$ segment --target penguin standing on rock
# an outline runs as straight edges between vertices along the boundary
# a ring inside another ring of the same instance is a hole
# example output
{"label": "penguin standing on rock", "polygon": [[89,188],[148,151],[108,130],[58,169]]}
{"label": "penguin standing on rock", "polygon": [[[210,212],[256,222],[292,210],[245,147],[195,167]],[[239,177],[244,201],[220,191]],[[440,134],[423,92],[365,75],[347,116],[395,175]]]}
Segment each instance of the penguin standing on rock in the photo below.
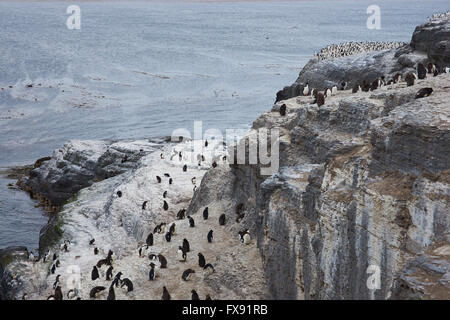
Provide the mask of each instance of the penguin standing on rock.
{"label": "penguin standing on rock", "polygon": [[183,239],[182,247],[184,252],[188,252],[190,251],[190,247],[189,243],[187,239]]}
{"label": "penguin standing on rock", "polygon": [[56,289],[57,286],[59,286],[59,279],[61,275],[57,275],[55,281],[53,285],[53,289]]}
{"label": "penguin standing on rock", "polygon": [[320,107],[325,104],[325,97],[323,93],[319,92],[317,95],[316,100],[316,104],[317,102],[318,107]]}
{"label": "penguin standing on rock", "polygon": [[183,167],[183,172],[186,172],[187,171],[187,167],[186,163]]}
{"label": "penguin standing on rock", "polygon": [[415,81],[415,77],[413,73],[409,72],[411,73],[407,73],[405,77],[405,81],[406,81],[408,87],[411,86],[413,86]]}
{"label": "penguin standing on rock", "polygon": [[91,273],[91,277],[92,281],[94,281],[99,278],[99,274],[98,270],[96,266],[94,266]]}
{"label": "penguin standing on rock", "polygon": [[173,179],[171,177],[169,180],[169,181],[170,186],[173,182]]}
{"label": "penguin standing on rock", "polygon": [[122,272],[118,272],[114,278],[113,283],[112,281],[112,285],[115,285],[117,287],[119,286],[120,276],[121,278]]}
{"label": "penguin standing on rock", "polygon": [[149,201],[144,201],[142,205],[142,210],[145,210],[146,208],[147,202]]}
{"label": "penguin standing on rock", "polygon": [[108,297],[107,295],[107,300],[116,300],[115,295],[114,287],[111,283],[109,290]]}
{"label": "penguin standing on rock", "polygon": [[107,269],[106,276],[106,280],[110,281],[112,277],[113,266],[111,266]]}
{"label": "penguin standing on rock", "polygon": [[122,197],[122,193],[119,189],[117,192],[117,195],[119,198]]}
{"label": "penguin standing on rock", "polygon": [[170,242],[171,240],[171,234],[172,233],[168,232],[165,234],[165,238],[167,242]]}
{"label": "penguin standing on rock", "polygon": [[187,257],[187,255],[183,248],[184,247],[179,246],[177,253],[178,261],[183,262],[185,262]]}
{"label": "penguin standing on rock", "polygon": [[167,260],[162,254],[158,254],[158,259],[160,263],[160,268],[167,268]]}
{"label": "penguin standing on rock", "polygon": [[162,300],[171,300],[171,297],[166,287],[164,285],[163,288]]}
{"label": "penguin standing on rock", "polygon": [[192,296],[191,295],[192,300],[200,300],[200,299],[196,291],[195,290],[191,290]]}
{"label": "penguin standing on rock", "polygon": [[210,230],[207,235],[207,239],[208,243],[211,243],[213,239],[213,230]]}
{"label": "penguin standing on rock", "polygon": [[154,280],[156,275],[155,274],[155,265],[154,263],[150,263],[150,266],[151,268],[149,272],[149,280],[153,281]]}
{"label": "penguin standing on rock", "polygon": [[89,241],[89,245],[93,245],[95,243],[95,239],[94,238]]}
{"label": "penguin standing on rock", "polygon": [[226,217],[225,214],[221,214],[219,218],[219,225],[225,225],[226,221]]}
{"label": "penguin standing on rock", "polygon": [[424,79],[426,78],[427,70],[423,64],[421,63],[420,62],[417,66],[417,71],[418,79]]}
{"label": "penguin standing on rock", "polygon": [[53,274],[54,274],[56,269],[56,265],[54,264],[53,264],[50,271],[52,275]]}
{"label": "penguin standing on rock", "polygon": [[157,182],[160,183],[161,183],[161,177],[157,176],[156,175]]}
{"label": "penguin standing on rock", "polygon": [[63,295],[61,289],[60,285],[59,287],[58,285],[55,290],[54,295],[55,300],[63,300]]}
{"label": "penguin standing on rock", "polygon": [[166,201],[164,199],[163,209],[166,211],[170,208],[169,207]]}
{"label": "penguin standing on rock", "polygon": [[190,216],[188,216],[189,224],[190,227],[193,228],[195,227],[195,223],[194,219]]}
{"label": "penguin standing on rock", "polygon": [[206,265],[206,261],[202,253],[198,253],[198,262],[200,267],[202,268]]}
{"label": "penguin standing on rock", "polygon": [[99,250],[96,246],[94,249],[94,253],[96,256],[99,252]]}
{"label": "penguin standing on rock", "polygon": [[172,223],[172,224],[169,229],[169,233],[172,235],[176,234],[175,233],[175,223]]}
{"label": "penguin standing on rock", "polygon": [[208,208],[207,206],[203,211],[203,216],[204,220],[207,220],[208,218],[208,213],[209,215]]}
{"label": "penguin standing on rock", "polygon": [[146,244],[149,246],[153,246],[153,233],[150,233],[147,238],[146,240]]}

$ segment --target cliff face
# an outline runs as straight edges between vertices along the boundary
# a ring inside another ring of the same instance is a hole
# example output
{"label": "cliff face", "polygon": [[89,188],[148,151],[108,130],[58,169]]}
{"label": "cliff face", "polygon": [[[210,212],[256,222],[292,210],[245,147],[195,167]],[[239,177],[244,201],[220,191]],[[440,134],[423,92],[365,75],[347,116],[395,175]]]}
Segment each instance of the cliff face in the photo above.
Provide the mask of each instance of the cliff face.
{"label": "cliff face", "polygon": [[[320,59],[316,57],[310,60],[302,70],[294,83],[284,88],[277,93],[276,102],[298,96],[302,93],[307,82],[310,88],[315,88],[322,90],[327,87],[338,86],[344,81],[348,83],[347,88],[351,88],[356,84],[361,84],[365,79],[369,83],[382,76],[389,80],[393,78],[397,73],[404,74],[415,70],[417,63],[421,62],[425,64],[429,61],[435,64],[438,68],[442,69],[450,65],[450,24],[448,18],[441,20],[433,20],[417,27],[414,32],[410,43],[397,48],[385,50],[378,50],[368,53],[359,53],[332,59]],[[350,44],[346,51],[350,52],[353,50]]]}
{"label": "cliff face", "polygon": [[[282,133],[280,140],[280,171],[272,176],[261,176],[259,165],[236,165],[231,172],[233,206],[244,202],[246,215],[242,223],[256,235],[270,292],[275,299],[383,299],[401,297],[437,298],[431,292],[449,292],[448,246],[450,235],[449,222],[450,166],[450,74],[419,80],[415,86],[409,87],[404,83],[383,87],[373,92],[353,94],[348,91],[341,91],[327,100],[325,105],[318,108],[309,97],[299,97],[277,103],[272,111],[263,115],[254,122],[252,131],[262,128],[278,128]],[[433,269],[433,290],[424,290],[417,282],[413,283],[412,268],[421,268],[422,264],[416,261],[432,245],[436,249],[429,258],[439,266]],[[435,90],[429,98],[414,99],[415,93],[423,87],[431,87]],[[366,283],[375,270],[379,271],[380,287],[370,287]],[[282,103],[287,105],[287,116],[280,116],[279,108]],[[208,175],[201,184],[208,185]],[[408,294],[408,290],[415,291],[415,296]]]}

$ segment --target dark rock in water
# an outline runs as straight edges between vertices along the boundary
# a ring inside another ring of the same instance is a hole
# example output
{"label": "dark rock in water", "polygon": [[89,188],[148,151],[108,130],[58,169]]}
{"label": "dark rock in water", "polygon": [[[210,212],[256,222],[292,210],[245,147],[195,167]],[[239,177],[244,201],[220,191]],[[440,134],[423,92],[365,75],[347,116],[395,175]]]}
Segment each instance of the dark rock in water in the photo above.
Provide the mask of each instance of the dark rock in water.
{"label": "dark rock in water", "polygon": [[7,269],[8,265],[16,261],[24,260],[28,260],[28,251],[26,247],[20,246],[14,246],[12,247],[8,247],[0,250],[0,300],[10,300],[15,299],[17,295],[21,292],[22,288],[22,283],[19,277],[14,279],[13,275]]}
{"label": "dark rock in water", "polygon": [[134,142],[126,143],[126,141],[74,141],[67,142],[62,148],[54,151],[52,157],[47,157],[37,160],[29,176],[20,178],[18,184],[22,189],[28,192],[47,207],[60,207],[75,194],[80,190],[89,186],[94,182],[113,177],[136,167],[140,158],[161,147],[161,145],[151,142]]}

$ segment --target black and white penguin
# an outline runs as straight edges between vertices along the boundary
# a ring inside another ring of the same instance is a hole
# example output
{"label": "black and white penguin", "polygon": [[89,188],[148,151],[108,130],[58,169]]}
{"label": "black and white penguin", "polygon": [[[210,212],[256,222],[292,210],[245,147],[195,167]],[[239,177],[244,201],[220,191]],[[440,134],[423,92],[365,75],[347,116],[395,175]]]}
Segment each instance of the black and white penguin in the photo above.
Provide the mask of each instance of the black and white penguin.
{"label": "black and white penguin", "polygon": [[68,291],[66,295],[69,300],[73,300],[74,298],[78,297],[78,290],[77,288],[73,288]]}
{"label": "black and white penguin", "polygon": [[166,212],[169,208],[168,204],[164,199],[163,208]]}
{"label": "black and white penguin", "polygon": [[207,239],[208,243],[211,243],[213,239],[213,230],[210,230],[207,235]]}
{"label": "black and white penguin", "polygon": [[115,276],[113,282],[111,283],[117,287],[119,286],[120,276],[121,278],[122,272],[118,272]]}
{"label": "black and white penguin", "polygon": [[186,211],[186,209],[181,209],[177,214],[177,219],[179,220],[184,219]]}
{"label": "black and white penguin", "polygon": [[308,82],[307,82],[303,90],[303,95],[306,96],[309,94],[309,86]]}
{"label": "black and white penguin", "polygon": [[49,295],[51,296],[48,296],[46,300],[56,300],[54,295]]}
{"label": "black and white penguin", "polygon": [[113,272],[113,266],[111,266],[107,269],[106,274],[106,280],[109,280],[107,281],[111,280],[111,279],[113,275],[112,270]]}
{"label": "black and white penguin", "polygon": [[168,197],[167,196],[167,193],[169,192],[165,191],[164,190],[163,197],[164,198]]}
{"label": "black and white penguin", "polygon": [[415,77],[413,73],[410,72],[405,75],[405,80],[407,84],[407,86],[413,86],[415,81]]}
{"label": "black and white penguin", "polygon": [[183,239],[182,247],[184,252],[189,252],[190,250],[190,245],[187,239]]}
{"label": "black and white penguin", "polygon": [[91,279],[94,281],[99,278],[99,274],[98,270],[96,266],[94,266],[91,273]]}
{"label": "black and white penguin", "polygon": [[151,268],[149,272],[149,280],[153,281],[155,278],[155,265],[154,263],[150,263],[150,266]]}
{"label": "black and white penguin", "polygon": [[28,258],[30,261],[35,261],[35,257],[32,251],[30,251]]}
{"label": "black and white penguin", "polygon": [[56,261],[57,260],[57,256],[55,252],[53,255],[53,261]]}
{"label": "black and white penguin", "polygon": [[202,253],[198,253],[198,263],[201,268],[202,268],[206,265],[206,261]]}
{"label": "black and white penguin", "polygon": [[379,81],[380,80],[376,79],[372,82],[370,89],[373,91],[376,91],[374,90],[378,89]]}
{"label": "black and white penguin", "polygon": [[167,268],[167,261],[165,257],[161,254],[158,254],[158,259],[160,263],[160,268]]}
{"label": "black and white penguin", "polygon": [[207,272],[210,273],[214,273],[215,271],[215,270],[212,264],[209,263],[207,264],[202,268]]}
{"label": "black and white penguin", "polygon": [[281,116],[285,116],[286,114],[286,104],[284,104],[280,106],[279,112]]}
{"label": "black and white penguin", "polygon": [[55,266],[58,267],[60,266],[60,262],[58,258],[55,262]]}
{"label": "black and white penguin", "polygon": [[153,246],[153,233],[149,233],[149,234],[146,239],[146,242],[147,246]]}
{"label": "black and white penguin", "polygon": [[116,192],[118,193],[116,193],[119,198],[122,197],[122,193],[119,189],[119,191]]}
{"label": "black and white penguin", "polygon": [[418,91],[415,96],[415,99],[423,98],[424,97],[428,97],[433,91],[433,89],[429,87],[425,87],[427,88],[423,88]]}
{"label": "black and white penguin", "polygon": [[226,221],[226,217],[225,214],[221,214],[219,218],[219,225],[225,225]]}
{"label": "black and white penguin", "polygon": [[209,215],[208,208],[207,206],[203,211],[203,216],[204,220],[207,220],[208,218],[208,213]]}
{"label": "black and white penguin", "polygon": [[181,280],[188,281],[190,279],[192,274],[196,272],[192,269],[186,269],[182,274],[181,278],[183,279]]}
{"label": "black and white penguin", "polygon": [[192,295],[191,296],[192,300],[200,300],[199,296],[195,290],[191,290]]}
{"label": "black and white penguin", "polygon": [[93,245],[95,243],[95,239],[94,238],[89,241],[89,245]]}
{"label": "black and white penguin", "polygon": [[146,204],[147,206],[148,201],[144,201],[142,205],[142,210],[145,210],[146,208]]}
{"label": "black and white penguin", "polygon": [[250,233],[249,235],[248,229],[244,229],[243,231],[239,231],[239,238],[240,242],[245,244],[249,244],[251,240]]}
{"label": "black and white penguin", "polygon": [[190,216],[188,216],[189,224],[190,227],[193,228],[195,227],[195,223],[194,219]]}
{"label": "black and white penguin", "polygon": [[56,265],[54,264],[53,264],[50,271],[52,275],[53,274],[54,274],[56,269]]}
{"label": "black and white penguin", "polygon": [[428,62],[427,67],[427,71],[429,74],[433,74],[436,68],[432,62]]}
{"label": "black and white penguin", "polygon": [[209,294],[208,293],[205,297],[205,300],[212,300]]}
{"label": "black and white penguin", "polygon": [[186,172],[187,171],[187,167],[186,163],[183,167],[183,172]]}
{"label": "black and white penguin", "polygon": [[401,81],[401,77],[402,77],[400,73],[399,73],[395,74],[395,75],[393,79],[394,83],[399,83]]}
{"label": "black and white penguin", "polygon": [[191,178],[191,183],[194,185],[196,185],[196,177],[192,177],[194,178]]}
{"label": "black and white penguin", "polygon": [[103,286],[97,286],[95,287],[90,290],[90,295],[89,293],[90,298],[95,299],[93,298],[97,298],[99,293],[104,290],[107,289]]}
{"label": "black and white penguin", "polygon": [[170,174],[168,173],[164,173],[165,178],[166,177],[170,177]]}
{"label": "black and white penguin", "polygon": [[349,84],[345,81],[342,81],[340,85],[339,90],[346,90],[347,88],[347,84]]}
{"label": "black and white penguin", "polygon": [[114,287],[113,285],[110,285],[109,290],[108,297],[107,295],[107,300],[116,300],[115,294]]}
{"label": "black and white penguin", "polygon": [[122,289],[125,285],[126,287],[127,292],[129,292],[133,291],[134,287],[133,288],[133,284],[131,280],[127,278],[123,278],[125,279],[121,280],[121,287]]}
{"label": "black and white penguin", "polygon": [[163,288],[162,300],[171,300],[171,297],[166,287],[164,285]]}
{"label": "black and white penguin", "polygon": [[183,160],[182,159],[182,155],[181,150],[178,154],[179,158],[179,161]]}
{"label": "black and white penguin", "polygon": [[208,147],[208,140],[206,140],[204,145],[206,146],[204,147]]}
{"label": "black and white penguin", "polygon": [[109,261],[109,265],[111,265],[111,264],[115,259],[115,255],[111,249],[108,252],[107,258],[105,258]]}
{"label": "black and white penguin", "polygon": [[362,91],[365,92],[369,92],[370,88],[370,84],[365,80],[363,80],[363,82],[361,86]]}
{"label": "black and white penguin", "polygon": [[418,79],[424,79],[426,78],[427,70],[423,64],[421,63],[420,62],[417,66],[417,73]]}
{"label": "black and white penguin", "polygon": [[183,262],[185,262],[186,261],[187,255],[183,248],[184,247],[179,246],[177,253],[177,255],[178,261]]}
{"label": "black and white penguin", "polygon": [[338,89],[336,85],[332,87],[331,92],[333,95],[337,93]]}
{"label": "black and white penguin", "polygon": [[160,183],[161,183],[162,179],[161,181],[161,177],[157,176],[156,175],[157,182]]}
{"label": "black and white penguin", "polygon": [[217,162],[215,161],[213,161],[212,166],[214,168],[218,167],[217,166]]}
{"label": "black and white penguin", "polygon": [[176,227],[175,223],[172,223],[172,224],[169,229],[169,233],[172,235],[176,234],[175,233],[175,227]]}
{"label": "black and white penguin", "polygon": [[50,250],[47,250],[47,251],[44,255],[43,261],[44,263],[47,262],[50,256]]}
{"label": "black and white penguin", "polygon": [[325,97],[331,97],[332,93],[331,89],[327,88],[325,88],[324,93],[325,93]]}
{"label": "black and white penguin", "polygon": [[63,295],[61,289],[60,285],[59,287],[58,285],[55,289],[54,296],[56,301],[57,300],[63,300]]}
{"label": "black and white penguin", "polygon": [[173,181],[173,179],[171,178],[169,178],[169,184],[172,185]]}
{"label": "black and white penguin", "polygon": [[57,286],[59,286],[59,279],[61,275],[58,274],[56,277],[55,282],[53,284],[53,289],[56,289]]}
{"label": "black and white penguin", "polygon": [[353,86],[352,90],[352,93],[358,93],[361,89],[358,83],[357,83]]}
{"label": "black and white penguin", "polygon": [[28,297],[27,293],[25,293],[22,295],[22,299],[20,300],[28,300]]}
{"label": "black and white penguin", "polygon": [[99,252],[99,250],[96,246],[94,249],[94,253],[96,256]]}
{"label": "black and white penguin", "polygon": [[172,233],[168,232],[165,234],[165,238],[167,242],[170,242],[171,240],[171,234]]}

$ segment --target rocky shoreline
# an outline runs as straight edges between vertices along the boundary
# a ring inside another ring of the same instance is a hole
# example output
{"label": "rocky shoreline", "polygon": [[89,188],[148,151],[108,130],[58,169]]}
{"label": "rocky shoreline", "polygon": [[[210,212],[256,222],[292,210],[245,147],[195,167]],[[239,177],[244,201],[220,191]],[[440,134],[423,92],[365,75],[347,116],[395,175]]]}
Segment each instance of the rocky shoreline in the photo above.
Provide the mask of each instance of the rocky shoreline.
{"label": "rocky shoreline", "polygon": [[[414,71],[418,63],[432,62],[440,69],[450,65],[450,23],[448,19],[435,19],[416,28],[410,44],[398,48],[325,60],[312,59],[303,69],[295,83],[279,92],[274,107],[256,119],[249,133],[239,142],[245,144],[249,136],[261,129],[279,129],[280,170],[271,176],[262,176],[258,164],[230,165],[221,144],[187,140],[171,144],[167,140],[117,141],[72,141],[35,165],[30,175],[19,180],[19,185],[55,213],[41,233],[39,258],[47,251],[57,253],[61,266],[53,275],[49,272],[54,262],[30,261],[25,247],[0,250],[0,299],[20,299],[25,292],[29,299],[45,299],[54,293],[52,286],[57,274],[61,274],[63,292],[68,293],[67,267],[76,266],[80,271],[79,297],[89,299],[90,289],[95,285],[110,286],[100,269],[101,279],[91,281],[91,268],[112,249],[115,255],[114,269],[133,281],[135,289],[128,293],[116,288],[116,299],[161,299],[163,285],[167,288],[174,299],[189,299],[191,290],[196,290],[202,299],[208,294],[214,299],[447,299],[450,286],[450,159],[450,74],[430,75],[410,86],[403,82],[383,86],[375,91],[352,93],[353,84],[383,76],[387,78]],[[169,243],[162,234],[154,234],[154,243],[145,253],[162,254],[168,259],[168,269],[158,269],[159,277],[153,281],[148,280],[149,259],[138,254],[148,235],[159,223],[176,224],[176,231]],[[312,98],[301,94],[306,83],[319,90],[339,84],[343,81],[348,82],[347,90],[337,91],[319,108]],[[177,249],[183,238],[188,238],[192,248],[185,263],[177,260]],[[214,267],[215,273],[206,273],[198,267],[197,255],[200,251]],[[238,232],[248,228],[252,239],[249,245],[240,243]],[[370,287],[366,282],[372,272],[379,272],[380,286]],[[188,268],[196,270],[194,278],[186,283],[181,279],[181,273]],[[190,229],[188,219],[176,219],[182,209],[195,219],[195,227]],[[420,89],[432,87],[431,96],[415,99]],[[200,147],[206,157],[199,166],[195,146]],[[205,237],[209,230],[214,230],[214,242],[208,243]],[[70,241],[69,252],[63,252],[60,247],[64,240]],[[219,226],[218,219],[224,213],[227,224]],[[208,206],[209,220],[203,220],[202,213]],[[92,253],[95,246],[101,251],[98,255]],[[169,209],[163,210],[163,201],[167,201]],[[220,159],[214,168],[212,159]],[[106,299],[106,289],[99,299]],[[93,237],[96,245],[88,244]]]}

